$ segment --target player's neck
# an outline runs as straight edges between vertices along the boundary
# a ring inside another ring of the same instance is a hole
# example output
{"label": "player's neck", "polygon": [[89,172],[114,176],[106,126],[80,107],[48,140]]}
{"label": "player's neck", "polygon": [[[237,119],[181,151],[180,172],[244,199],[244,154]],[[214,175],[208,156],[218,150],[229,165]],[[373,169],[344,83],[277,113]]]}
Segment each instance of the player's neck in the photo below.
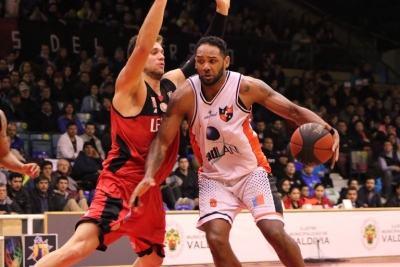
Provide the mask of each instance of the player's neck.
{"label": "player's neck", "polygon": [[224,84],[226,79],[226,72],[224,72],[220,79],[213,85],[209,86],[202,83],[202,88],[203,94],[205,97],[207,101],[212,101]]}

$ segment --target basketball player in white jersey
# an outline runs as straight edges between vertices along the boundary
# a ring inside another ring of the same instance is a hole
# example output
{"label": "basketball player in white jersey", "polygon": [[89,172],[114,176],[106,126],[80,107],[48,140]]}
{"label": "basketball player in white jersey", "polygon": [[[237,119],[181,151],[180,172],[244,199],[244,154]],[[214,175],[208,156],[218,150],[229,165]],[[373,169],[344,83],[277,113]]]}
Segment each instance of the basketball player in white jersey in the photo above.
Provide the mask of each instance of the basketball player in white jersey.
{"label": "basketball player in white jersey", "polygon": [[38,176],[40,172],[40,167],[35,163],[22,164],[10,151],[10,147],[9,140],[6,135],[7,121],[3,111],[0,110],[0,166],[12,171],[29,175],[32,179]]}
{"label": "basketball player in white jersey", "polygon": [[281,202],[273,181],[269,179],[270,167],[261,150],[257,136],[250,126],[250,115],[252,103],[257,102],[284,118],[291,119],[300,125],[311,122],[322,124],[333,134],[334,142],[332,149],[335,153],[332,162],[338,161],[339,134],[313,112],[294,104],[260,80],[245,76],[235,72],[227,71],[230,62],[224,41],[218,37],[210,36],[201,39],[196,47],[196,67],[198,74],[189,78],[173,95],[158,133],[150,148],[146,163],[146,175],[131,197],[131,203],[135,202],[136,197],[141,195],[151,186],[155,185],[153,177],[164,158],[165,153],[174,136],[183,118],[187,116],[190,122],[190,132],[193,149],[200,162],[199,179],[199,196],[200,218],[196,227],[206,232],[206,236],[216,267],[236,267],[241,265],[233,252],[229,243],[229,233],[235,216],[244,208],[251,212],[257,225],[266,239],[273,246],[284,266],[297,267],[305,266],[298,245],[284,230]]}

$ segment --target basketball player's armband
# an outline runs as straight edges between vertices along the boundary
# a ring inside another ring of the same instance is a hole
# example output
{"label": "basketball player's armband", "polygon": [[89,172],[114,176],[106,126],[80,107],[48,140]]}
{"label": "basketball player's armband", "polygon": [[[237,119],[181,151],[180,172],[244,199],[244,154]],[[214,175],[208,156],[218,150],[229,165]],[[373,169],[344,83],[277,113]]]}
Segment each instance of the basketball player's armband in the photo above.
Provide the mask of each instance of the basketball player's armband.
{"label": "basketball player's armband", "polygon": [[[331,127],[331,129],[329,131],[331,135],[334,135],[335,133],[335,131],[333,127]],[[326,125],[328,125],[327,123]]]}

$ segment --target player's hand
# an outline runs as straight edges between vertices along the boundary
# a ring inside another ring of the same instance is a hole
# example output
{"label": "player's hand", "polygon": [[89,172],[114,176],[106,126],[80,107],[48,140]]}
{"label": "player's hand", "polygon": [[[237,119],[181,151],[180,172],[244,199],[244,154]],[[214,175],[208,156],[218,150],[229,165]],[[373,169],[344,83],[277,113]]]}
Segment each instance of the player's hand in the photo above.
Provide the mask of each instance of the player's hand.
{"label": "player's hand", "polygon": [[333,130],[334,131],[333,138],[334,142],[332,148],[333,156],[332,154],[331,164],[330,168],[333,169],[336,161],[338,161],[339,155],[339,146],[340,138],[338,133],[337,130],[332,127],[328,124],[325,124],[325,128],[329,131]]}
{"label": "player's hand", "polygon": [[24,164],[22,168],[22,172],[28,175],[33,178],[35,178],[39,176],[40,172],[40,167],[35,163],[30,163],[28,164]]}
{"label": "player's hand", "polygon": [[138,207],[139,205],[139,197],[143,195],[150,187],[156,186],[156,184],[153,177],[145,177],[137,186],[133,192],[130,199],[129,204],[129,208],[134,208],[134,212]]}
{"label": "player's hand", "polygon": [[216,9],[218,13],[222,14],[223,15],[228,15],[228,11],[230,7],[230,0],[216,0],[217,9]]}

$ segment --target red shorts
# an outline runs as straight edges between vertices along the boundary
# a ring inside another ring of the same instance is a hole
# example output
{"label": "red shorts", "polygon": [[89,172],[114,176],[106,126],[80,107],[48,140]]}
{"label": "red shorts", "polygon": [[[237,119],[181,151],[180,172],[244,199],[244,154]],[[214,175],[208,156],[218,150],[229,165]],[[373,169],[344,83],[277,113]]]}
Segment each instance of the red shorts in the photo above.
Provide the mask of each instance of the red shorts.
{"label": "red shorts", "polygon": [[99,238],[100,244],[98,250],[105,251],[109,245],[123,236],[129,236],[132,245],[135,252],[140,256],[148,255],[152,253],[155,246],[157,253],[160,257],[164,257],[164,253],[165,223],[165,211],[163,205],[161,192],[158,186],[152,187],[143,195],[139,198],[142,204],[135,213],[128,206],[129,200],[133,191],[137,185],[123,178],[117,177],[109,171],[103,171],[98,180],[93,201],[85,214],[79,221],[76,226],[85,221],[94,221],[102,230]]}

